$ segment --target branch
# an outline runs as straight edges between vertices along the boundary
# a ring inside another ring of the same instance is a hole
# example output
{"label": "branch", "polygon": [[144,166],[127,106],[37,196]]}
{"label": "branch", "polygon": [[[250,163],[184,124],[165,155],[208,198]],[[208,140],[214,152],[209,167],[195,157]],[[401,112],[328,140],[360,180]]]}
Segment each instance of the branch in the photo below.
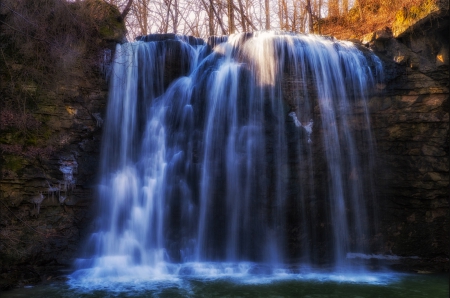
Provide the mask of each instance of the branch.
{"label": "branch", "polygon": [[[242,13],[242,15],[245,19],[247,21],[248,25],[250,25],[254,31],[257,31],[257,29],[253,24],[246,14]],[[237,6],[233,3],[233,6],[235,10],[240,11]]]}
{"label": "branch", "polygon": [[[212,0],[209,1],[211,6],[213,10],[213,12],[216,16],[218,22],[222,30],[223,35],[226,35],[226,31],[221,20],[221,19],[218,14],[212,2]],[[205,7],[206,8],[208,7],[205,1],[203,0],[201,0]]]}
{"label": "branch", "polygon": [[123,21],[127,15],[131,9],[131,8],[133,1],[134,0],[128,0],[128,2],[126,6],[125,7],[125,8],[120,17]]}

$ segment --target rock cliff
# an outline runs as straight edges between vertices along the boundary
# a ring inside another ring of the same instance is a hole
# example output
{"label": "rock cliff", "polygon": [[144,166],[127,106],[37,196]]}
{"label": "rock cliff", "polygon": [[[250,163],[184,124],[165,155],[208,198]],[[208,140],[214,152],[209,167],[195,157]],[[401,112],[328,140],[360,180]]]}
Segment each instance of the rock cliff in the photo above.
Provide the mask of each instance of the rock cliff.
{"label": "rock cliff", "polygon": [[[106,77],[116,43],[123,40],[126,32],[124,23],[119,19],[120,13],[115,7],[98,0],[88,0],[61,7],[54,6],[53,10],[71,11],[70,20],[75,19],[73,28],[59,35],[59,31],[51,32],[47,40],[29,40],[27,36],[17,35],[14,30],[9,32],[2,26],[1,92],[2,96],[0,116],[0,163],[1,167],[0,188],[0,289],[23,284],[35,283],[48,278],[47,272],[70,265],[75,253],[79,248],[94,208],[93,200],[94,194],[92,187],[95,183],[103,118],[108,89]],[[8,24],[16,26],[14,17],[7,4],[2,8],[1,16]],[[35,22],[56,15],[42,6],[39,15],[28,15]],[[25,44],[36,52],[41,51],[41,55],[24,55]],[[27,28],[39,37],[41,28]],[[59,27],[58,22],[66,24],[66,20],[56,20],[55,27]],[[76,45],[64,41],[77,38]],[[90,36],[78,36],[84,29]],[[47,32],[54,29],[48,24]],[[20,109],[17,102],[23,105]]]}
{"label": "rock cliff", "polygon": [[399,29],[393,34],[389,29],[376,33],[374,39],[364,42],[383,60],[386,76],[382,91],[370,100],[373,132],[377,142],[377,194],[381,226],[379,230],[383,245],[382,252],[407,257],[414,257],[399,267],[418,271],[426,268],[449,271],[449,102],[449,53],[448,0],[447,7],[436,11],[422,18],[407,28]]}

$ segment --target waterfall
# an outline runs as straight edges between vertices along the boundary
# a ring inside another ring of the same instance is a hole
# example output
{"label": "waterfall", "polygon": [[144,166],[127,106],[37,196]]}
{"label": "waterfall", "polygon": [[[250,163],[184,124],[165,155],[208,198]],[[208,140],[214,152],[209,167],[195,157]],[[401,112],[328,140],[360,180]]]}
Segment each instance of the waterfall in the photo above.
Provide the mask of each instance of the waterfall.
{"label": "waterfall", "polygon": [[163,276],[203,270],[201,264],[242,264],[235,267],[231,265],[216,265],[215,269],[241,270],[247,262],[273,267],[282,267],[294,263],[309,266],[327,266],[339,270],[348,266],[347,252],[368,252],[368,240],[372,232],[368,221],[374,218],[370,207],[373,197],[371,178],[374,150],[367,110],[368,91],[373,87],[380,63],[375,56],[360,51],[351,43],[324,37],[273,32],[257,32],[210,39],[208,44],[196,39],[173,35],[169,40],[159,40],[157,35],[144,37],[139,41],[117,46],[111,77],[109,97],[102,148],[98,201],[97,229],[87,242],[84,257],[77,260],[77,275],[90,271],[89,278],[132,276]]}

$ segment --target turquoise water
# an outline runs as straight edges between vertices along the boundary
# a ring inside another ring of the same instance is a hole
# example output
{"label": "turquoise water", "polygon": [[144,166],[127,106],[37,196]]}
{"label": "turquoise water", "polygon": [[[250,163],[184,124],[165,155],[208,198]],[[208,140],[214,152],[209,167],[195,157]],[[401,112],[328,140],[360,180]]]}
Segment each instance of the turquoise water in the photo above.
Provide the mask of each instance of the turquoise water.
{"label": "turquoise water", "polygon": [[176,278],[133,283],[133,282],[99,285],[92,289],[71,286],[63,282],[18,289],[6,292],[0,293],[0,297],[136,297],[306,297],[310,298],[337,297],[370,298],[370,297],[445,298],[449,297],[449,275],[392,274],[373,273],[366,278],[334,275],[317,274],[278,276],[266,276],[260,275],[240,277],[229,277],[207,278],[196,277]]}

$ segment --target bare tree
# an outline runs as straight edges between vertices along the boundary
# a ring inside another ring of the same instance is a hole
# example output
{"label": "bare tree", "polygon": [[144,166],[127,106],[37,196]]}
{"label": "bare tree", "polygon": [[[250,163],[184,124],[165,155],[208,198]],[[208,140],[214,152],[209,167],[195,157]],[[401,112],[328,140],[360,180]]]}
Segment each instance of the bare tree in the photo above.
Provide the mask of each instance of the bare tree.
{"label": "bare tree", "polygon": [[120,16],[122,20],[124,20],[130,11],[133,3],[133,0],[128,0],[128,1],[124,9],[121,14],[121,16]]}
{"label": "bare tree", "polygon": [[363,11],[365,3],[365,0],[356,0],[356,1],[358,8],[360,17],[360,21],[363,22],[364,20],[364,15]]}
{"label": "bare tree", "polygon": [[265,28],[266,30],[270,30],[271,26],[270,25],[270,7],[269,0],[265,0]]}
{"label": "bare tree", "polygon": [[241,25],[243,32],[246,32],[247,30],[245,15],[244,9],[243,7],[242,0],[238,0],[239,6],[239,11],[241,18]]}
{"label": "bare tree", "polygon": [[214,19],[218,23],[221,29],[222,33],[222,34],[226,35],[226,30],[222,22],[222,19],[219,14],[216,8],[215,8],[213,0],[209,0],[209,4],[208,2],[207,4],[205,0],[201,0],[205,9],[209,11],[208,15],[209,19],[209,30],[210,36],[215,35],[216,35],[217,31],[215,27]]}
{"label": "bare tree", "polygon": [[243,10],[242,10],[235,5],[233,6],[235,11],[239,11],[241,13],[241,17],[244,23],[245,21],[246,23],[246,27],[242,27],[244,33],[246,30],[245,28],[251,27],[254,31],[257,31],[257,29],[254,25],[253,23],[248,17]]}
{"label": "bare tree", "polygon": [[174,7],[171,11],[170,9],[171,13],[173,26],[173,33],[179,33],[177,32],[178,27],[179,19],[178,20],[179,10],[178,0],[173,0],[174,2]]}
{"label": "bare tree", "polygon": [[205,5],[205,7],[208,11],[209,29],[209,35],[212,36],[216,35],[216,33],[214,21],[214,17],[215,13],[214,12],[214,8],[211,2],[212,2],[211,0],[209,6]]}
{"label": "bare tree", "polygon": [[298,32],[321,33],[320,19],[326,16],[331,17],[338,17],[348,11],[351,6],[359,9],[360,19],[364,19],[364,5],[367,0],[357,0],[353,1],[345,0],[266,0],[262,1],[250,0],[103,0],[118,6],[124,18],[129,30],[128,36],[133,38],[137,35],[152,33],[168,33],[168,32],[197,35],[201,37],[205,37],[220,34],[229,34],[237,32],[243,32],[254,31],[263,29],[267,30],[276,29]]}
{"label": "bare tree", "polygon": [[342,13],[343,15],[347,13],[349,9],[349,1],[347,0],[342,0]]}
{"label": "bare tree", "polygon": [[227,0],[228,19],[228,33],[231,34],[235,33],[234,13],[234,9],[233,0]]}
{"label": "bare tree", "polygon": [[339,15],[339,0],[329,0],[328,3],[328,16],[331,17],[338,17]]}
{"label": "bare tree", "polygon": [[135,17],[140,31],[139,30],[139,35],[146,35],[148,34],[149,24],[148,25],[149,17],[149,0],[139,0],[134,2],[132,9],[132,11]]}
{"label": "bare tree", "polygon": [[313,32],[313,16],[312,11],[311,0],[306,0],[306,11],[308,19],[308,32]]}
{"label": "bare tree", "polygon": [[320,23],[322,7],[322,0],[315,0],[314,5],[314,9],[312,13],[312,14],[316,20],[319,20],[316,22],[317,26],[316,30],[311,31],[318,34],[321,34],[321,30]]}

